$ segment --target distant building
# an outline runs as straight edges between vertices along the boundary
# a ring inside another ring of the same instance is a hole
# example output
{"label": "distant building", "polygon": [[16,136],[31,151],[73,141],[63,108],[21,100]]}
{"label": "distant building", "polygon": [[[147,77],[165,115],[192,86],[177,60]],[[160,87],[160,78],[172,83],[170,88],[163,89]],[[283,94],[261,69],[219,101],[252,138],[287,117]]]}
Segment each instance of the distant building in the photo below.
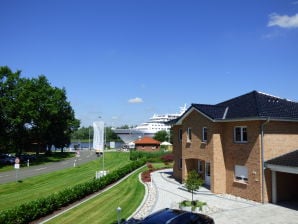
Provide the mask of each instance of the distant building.
{"label": "distant building", "polygon": [[143,151],[151,152],[154,151],[158,151],[160,148],[160,142],[152,138],[148,137],[144,137],[135,141],[134,140],[136,150]]}
{"label": "distant building", "polygon": [[174,124],[173,128],[174,177],[181,181],[185,180],[189,171],[196,170],[204,179],[206,184],[210,186],[211,191],[215,193],[226,193],[260,202],[275,202],[286,200],[298,200],[298,115],[298,103],[255,91],[248,93],[215,105],[197,104],[192,104],[188,109]]}

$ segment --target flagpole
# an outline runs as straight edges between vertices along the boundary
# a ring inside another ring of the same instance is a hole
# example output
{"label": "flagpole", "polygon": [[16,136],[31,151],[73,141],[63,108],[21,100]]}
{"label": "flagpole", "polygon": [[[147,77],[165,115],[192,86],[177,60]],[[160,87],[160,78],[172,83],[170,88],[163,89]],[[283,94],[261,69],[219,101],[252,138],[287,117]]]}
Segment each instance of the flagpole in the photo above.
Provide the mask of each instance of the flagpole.
{"label": "flagpole", "polygon": [[105,128],[105,123],[103,123],[104,139],[103,150],[103,172],[105,170],[104,167],[104,153],[106,141],[106,137]]}

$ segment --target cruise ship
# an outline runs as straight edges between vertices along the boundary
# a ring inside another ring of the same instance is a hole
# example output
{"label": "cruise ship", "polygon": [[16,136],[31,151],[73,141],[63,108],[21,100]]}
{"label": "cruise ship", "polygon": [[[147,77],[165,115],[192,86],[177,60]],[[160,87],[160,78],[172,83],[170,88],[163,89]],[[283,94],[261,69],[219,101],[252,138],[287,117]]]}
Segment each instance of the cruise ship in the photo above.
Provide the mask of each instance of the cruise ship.
{"label": "cruise ship", "polygon": [[186,110],[186,105],[182,106],[184,107],[180,107],[180,112],[175,114],[168,114],[160,115],[154,114],[148,121],[137,126],[133,128],[127,129],[122,129],[114,128],[113,130],[123,141],[126,144],[130,143],[138,139],[146,136],[147,137],[153,137],[156,132],[161,131],[169,131],[171,127],[170,125],[166,124],[168,122],[181,116]]}

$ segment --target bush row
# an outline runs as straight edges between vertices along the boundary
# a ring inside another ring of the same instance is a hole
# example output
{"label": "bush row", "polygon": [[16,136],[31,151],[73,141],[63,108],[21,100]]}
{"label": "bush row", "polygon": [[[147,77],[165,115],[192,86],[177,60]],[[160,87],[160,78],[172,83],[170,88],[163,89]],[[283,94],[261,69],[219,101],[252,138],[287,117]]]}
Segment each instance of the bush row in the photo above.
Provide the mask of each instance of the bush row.
{"label": "bush row", "polygon": [[130,158],[131,160],[146,159],[146,161],[151,162],[164,162],[162,158],[165,156],[173,154],[170,152],[168,152],[161,150],[158,151],[153,152],[135,151],[131,151]]}
{"label": "bush row", "polygon": [[45,216],[59,209],[72,203],[85,197],[86,196],[104,188],[113,183],[114,183],[126,175],[145,164],[145,160],[138,160],[132,162],[125,166],[114,171],[99,179],[94,179],[90,181],[70,187],[66,188],[60,192],[54,193],[46,197],[40,198],[23,204],[12,209],[0,212],[0,224],[19,224],[28,223],[37,219]]}

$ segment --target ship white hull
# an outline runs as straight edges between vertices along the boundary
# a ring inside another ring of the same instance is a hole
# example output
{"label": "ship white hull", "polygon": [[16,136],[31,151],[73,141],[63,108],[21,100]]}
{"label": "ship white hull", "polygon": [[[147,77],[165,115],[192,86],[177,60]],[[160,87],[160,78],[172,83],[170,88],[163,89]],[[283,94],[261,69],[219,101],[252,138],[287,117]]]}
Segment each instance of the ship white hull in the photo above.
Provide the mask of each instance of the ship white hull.
{"label": "ship white hull", "polygon": [[180,116],[186,111],[186,104],[185,106],[180,108],[180,112],[179,114],[153,115],[153,117],[147,122],[143,123],[139,125],[134,128],[126,129],[113,129],[114,132],[127,144],[136,140],[140,138],[146,137],[150,137],[153,138],[155,134],[159,131],[165,131],[169,132],[171,127],[170,125],[166,124],[168,122],[179,117]]}
{"label": "ship white hull", "polygon": [[136,140],[140,138],[146,137],[150,137],[153,138],[156,132],[154,131],[149,131],[143,132],[139,130],[133,129],[113,129],[113,130],[122,140],[125,144],[127,144]]}

